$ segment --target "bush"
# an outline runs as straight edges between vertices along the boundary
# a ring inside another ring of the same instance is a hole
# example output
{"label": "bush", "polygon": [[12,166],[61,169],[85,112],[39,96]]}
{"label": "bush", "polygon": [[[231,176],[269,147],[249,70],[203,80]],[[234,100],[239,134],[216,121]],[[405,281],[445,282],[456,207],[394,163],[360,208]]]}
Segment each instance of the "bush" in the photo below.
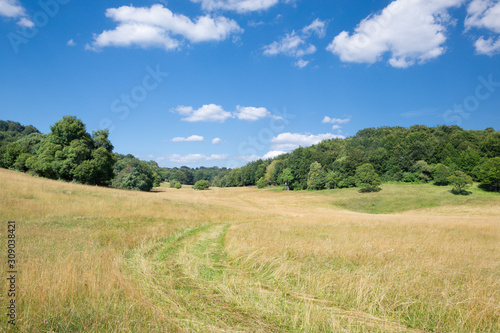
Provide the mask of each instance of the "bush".
{"label": "bush", "polygon": [[500,157],[496,157],[488,160],[479,168],[479,178],[482,187],[493,191],[500,192]]}
{"label": "bush", "polygon": [[463,172],[461,171],[455,171],[452,175],[447,178],[447,179],[450,184],[454,186],[452,193],[458,195],[467,195],[472,194],[464,189],[467,187],[473,184],[473,182],[472,178]]}
{"label": "bush", "polygon": [[197,190],[205,190],[209,188],[210,187],[210,183],[206,180],[201,180],[197,182],[196,182],[194,186],[194,189]]}
{"label": "bush", "polygon": [[263,178],[265,177],[261,177],[257,182],[256,184],[259,189],[265,188],[267,185],[267,181]]}
{"label": "bush", "polygon": [[360,192],[364,193],[369,192],[377,192],[381,190],[379,186],[381,182],[380,178],[372,165],[368,163],[361,166],[356,169],[356,173],[355,177],[356,181],[356,186],[360,188]]}
{"label": "bush", "polygon": [[448,167],[442,164],[438,164],[435,168],[433,173],[434,179],[434,184],[440,186],[445,186],[449,184],[448,180],[446,179],[450,176],[450,172],[448,168]]}
{"label": "bush", "polygon": [[181,189],[182,188],[182,184],[178,182],[176,184],[175,182],[174,188],[177,189]]}

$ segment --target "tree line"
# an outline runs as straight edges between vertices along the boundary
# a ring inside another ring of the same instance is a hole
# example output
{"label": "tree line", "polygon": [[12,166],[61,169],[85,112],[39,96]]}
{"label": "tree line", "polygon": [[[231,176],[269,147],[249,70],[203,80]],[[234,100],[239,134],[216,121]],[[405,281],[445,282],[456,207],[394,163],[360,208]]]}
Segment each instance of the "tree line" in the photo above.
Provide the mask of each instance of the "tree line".
{"label": "tree line", "polygon": [[109,139],[109,131],[94,131],[91,135],[87,132],[86,127],[81,120],[71,116],[66,116],[52,126],[49,134],[43,134],[33,126],[24,126],[17,122],[0,120],[0,167],[29,173],[36,176],[91,185],[108,186],[117,188],[146,191],[150,191],[153,187],[158,187],[162,181],[190,185],[202,180],[211,183],[215,177],[221,173],[228,172],[227,168],[200,168],[192,169],[184,166],[180,168],[160,168],[155,161],[143,161],[130,154],[125,155],[113,152],[114,148]]}
{"label": "tree line", "polygon": [[433,183],[437,185],[448,185],[451,176],[461,172],[475,181],[480,181],[483,187],[498,192],[500,185],[500,133],[491,128],[483,130],[465,130],[457,126],[444,126],[430,127],[417,125],[409,128],[395,127],[370,128],[359,131],[355,136],[345,139],[330,139],[313,146],[305,148],[301,147],[289,153],[267,160],[257,160],[242,167],[230,170],[227,174],[215,177],[214,186],[244,186],[255,185],[261,188],[268,186],[287,186],[292,190],[315,190],[357,187],[361,187],[367,190],[375,190],[381,182]]}
{"label": "tree line", "polygon": [[457,177],[457,172],[461,172],[460,177],[482,182],[485,189],[500,191],[500,133],[491,128],[479,131],[462,129],[457,126],[446,126],[430,127],[418,125],[409,128],[397,127],[370,128],[359,131],[355,136],[345,139],[331,139],[307,148],[302,147],[273,159],[254,161],[240,168],[231,169],[215,167],[190,168],[186,166],[178,168],[162,168],[154,161],[142,161],[131,155],[113,153],[114,148],[109,140],[107,131],[95,131],[90,135],[81,120],[69,115],[53,125],[49,134],[42,134],[34,126],[23,126],[13,121],[0,121],[0,167],[12,169],[43,177],[87,184],[148,191],[167,180],[172,186],[193,185],[199,182],[218,187],[256,186],[262,188],[269,186],[280,186],[292,190],[316,190],[355,187],[359,187],[366,191],[377,191],[381,182],[392,182],[433,183],[437,185],[446,185]]}

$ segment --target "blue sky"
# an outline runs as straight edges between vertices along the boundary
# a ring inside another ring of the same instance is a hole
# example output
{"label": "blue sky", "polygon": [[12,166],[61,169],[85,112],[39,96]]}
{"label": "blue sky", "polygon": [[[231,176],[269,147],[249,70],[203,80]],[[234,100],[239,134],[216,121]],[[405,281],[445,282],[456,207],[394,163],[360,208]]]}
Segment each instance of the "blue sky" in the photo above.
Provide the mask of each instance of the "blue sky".
{"label": "blue sky", "polygon": [[459,125],[466,129],[500,128],[500,2],[488,0],[399,0],[395,1],[255,0],[93,1],[59,0],[0,0],[0,119],[32,124],[47,134],[51,125],[66,115],[74,115],[83,120],[89,131],[105,128],[111,129],[110,138],[117,152],[134,154],[142,159],[155,160],[162,166],[240,166],[259,157],[272,157],[300,146],[307,146],[328,138],[351,136],[366,127],[426,125]]}

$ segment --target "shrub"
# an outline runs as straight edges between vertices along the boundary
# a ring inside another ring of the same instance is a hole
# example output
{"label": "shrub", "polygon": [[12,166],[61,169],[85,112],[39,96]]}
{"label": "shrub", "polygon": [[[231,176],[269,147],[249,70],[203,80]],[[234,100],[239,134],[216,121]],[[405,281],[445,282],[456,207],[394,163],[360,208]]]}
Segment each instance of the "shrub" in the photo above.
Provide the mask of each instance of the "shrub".
{"label": "shrub", "polygon": [[434,184],[440,186],[445,186],[449,184],[447,178],[451,175],[449,170],[448,167],[442,164],[438,164],[435,168],[433,174],[434,180]]}
{"label": "shrub", "polygon": [[472,178],[463,172],[461,171],[455,171],[452,175],[447,178],[448,182],[455,187],[453,188],[452,192],[453,194],[462,195],[467,195],[471,193],[467,191],[466,192],[465,188],[473,184],[473,182]]}
{"label": "shrub", "polygon": [[261,177],[257,182],[256,184],[259,189],[265,188],[267,185],[267,181],[263,178],[265,177]]}
{"label": "shrub", "polygon": [[356,186],[360,188],[360,192],[377,192],[381,190],[379,186],[381,182],[380,178],[372,165],[368,163],[361,166],[356,169],[356,176],[355,174],[356,182]]}
{"label": "shrub", "polygon": [[496,157],[488,160],[479,168],[479,173],[478,177],[481,183],[481,186],[490,190],[498,192],[500,191],[500,157]]}
{"label": "shrub", "polygon": [[197,190],[205,190],[209,188],[210,187],[210,183],[206,180],[201,180],[197,182],[196,182],[194,186],[194,189]]}

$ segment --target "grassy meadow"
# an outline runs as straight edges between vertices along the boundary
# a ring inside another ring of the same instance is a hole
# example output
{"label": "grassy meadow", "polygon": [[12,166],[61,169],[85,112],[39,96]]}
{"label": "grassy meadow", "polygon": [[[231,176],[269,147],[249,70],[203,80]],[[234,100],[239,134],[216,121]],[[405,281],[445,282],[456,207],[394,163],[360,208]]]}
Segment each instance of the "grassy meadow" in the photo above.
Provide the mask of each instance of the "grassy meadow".
{"label": "grassy meadow", "polygon": [[450,188],[427,185],[384,184],[380,193],[362,194],[353,189],[312,192],[281,192],[251,188],[213,188],[208,191],[195,191],[188,186],[178,190],[163,186],[148,193],[79,185],[37,178],[0,168],[0,241],[1,265],[0,304],[6,314],[7,296],[7,221],[15,220],[17,224],[17,325],[8,325],[5,313],[0,315],[0,331],[11,332],[500,332],[500,195],[473,188],[470,196],[455,196],[449,193]]}

